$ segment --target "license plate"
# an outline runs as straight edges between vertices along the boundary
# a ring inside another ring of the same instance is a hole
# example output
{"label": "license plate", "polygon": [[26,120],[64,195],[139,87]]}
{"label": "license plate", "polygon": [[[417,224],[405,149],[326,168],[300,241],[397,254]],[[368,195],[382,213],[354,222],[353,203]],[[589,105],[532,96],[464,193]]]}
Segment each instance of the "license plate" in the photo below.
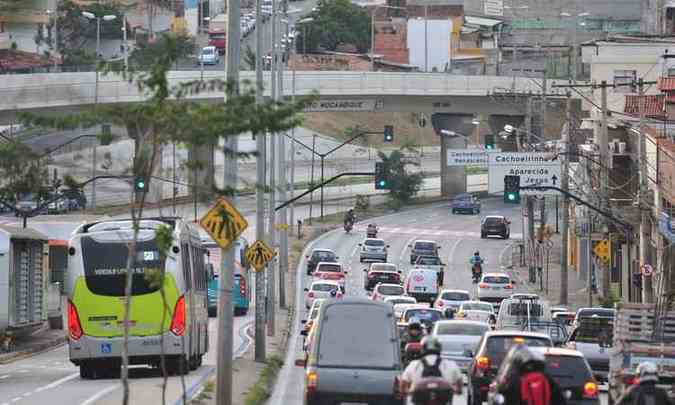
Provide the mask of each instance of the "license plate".
{"label": "license plate", "polygon": [[359,402],[341,402],[340,405],[368,405],[367,403]]}
{"label": "license plate", "polygon": [[426,287],[414,287],[414,290],[417,291],[425,291],[426,289]]}
{"label": "license plate", "polygon": [[501,290],[501,287],[493,287],[490,289],[495,290]]}

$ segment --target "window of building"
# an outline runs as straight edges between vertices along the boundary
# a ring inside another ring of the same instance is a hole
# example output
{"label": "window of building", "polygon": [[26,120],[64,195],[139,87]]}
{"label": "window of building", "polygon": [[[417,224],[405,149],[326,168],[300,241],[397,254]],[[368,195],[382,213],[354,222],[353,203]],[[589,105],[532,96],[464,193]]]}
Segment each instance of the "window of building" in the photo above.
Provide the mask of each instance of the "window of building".
{"label": "window of building", "polygon": [[635,93],[636,91],[635,85],[636,75],[636,70],[614,70],[614,81],[615,87],[614,91],[617,93]]}

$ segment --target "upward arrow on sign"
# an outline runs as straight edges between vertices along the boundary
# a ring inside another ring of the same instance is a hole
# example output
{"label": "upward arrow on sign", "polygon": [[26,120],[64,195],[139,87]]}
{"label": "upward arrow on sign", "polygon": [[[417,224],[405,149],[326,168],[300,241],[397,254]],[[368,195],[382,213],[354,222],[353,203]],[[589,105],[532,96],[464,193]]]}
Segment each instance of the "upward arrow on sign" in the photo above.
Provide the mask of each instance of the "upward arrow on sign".
{"label": "upward arrow on sign", "polygon": [[551,179],[552,180],[552,184],[555,186],[557,182],[558,178],[556,175],[553,175]]}

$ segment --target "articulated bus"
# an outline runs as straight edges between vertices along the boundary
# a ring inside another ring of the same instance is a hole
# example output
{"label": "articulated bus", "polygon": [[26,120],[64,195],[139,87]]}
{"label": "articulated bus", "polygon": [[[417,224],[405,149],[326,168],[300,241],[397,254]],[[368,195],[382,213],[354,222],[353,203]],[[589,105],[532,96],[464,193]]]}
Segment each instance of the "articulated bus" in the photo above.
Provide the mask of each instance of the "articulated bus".
{"label": "articulated bus", "polygon": [[[234,315],[246,315],[249,309],[251,295],[250,284],[250,276],[245,256],[245,252],[248,247],[248,243],[244,238],[240,238],[234,242],[236,256],[235,261],[233,288],[233,301]],[[217,314],[219,282],[217,271],[209,282],[208,289],[208,308],[209,316],[215,317]],[[220,261],[220,248],[210,238],[202,239],[203,246],[208,253],[207,259],[213,269],[219,269],[221,264]]]}
{"label": "articulated bus", "polygon": [[[186,373],[199,367],[208,348],[207,289],[209,278],[199,232],[195,225],[175,218],[153,218],[140,221],[136,255],[133,266],[128,348],[130,364],[145,364],[159,368],[161,360],[160,336],[164,337],[163,349],[169,373]],[[125,284],[128,253],[127,244],[132,240],[132,220],[110,220],[85,224],[76,229],[69,243],[67,275],[65,279],[65,292],[68,298],[67,305],[70,362],[80,367],[81,378],[95,378],[116,372],[120,369],[123,338]],[[173,231],[173,244],[164,257],[159,253],[154,232],[161,226],[169,226]],[[159,287],[150,282],[146,274],[153,269],[165,269],[165,278],[163,288],[166,299],[164,307]]]}

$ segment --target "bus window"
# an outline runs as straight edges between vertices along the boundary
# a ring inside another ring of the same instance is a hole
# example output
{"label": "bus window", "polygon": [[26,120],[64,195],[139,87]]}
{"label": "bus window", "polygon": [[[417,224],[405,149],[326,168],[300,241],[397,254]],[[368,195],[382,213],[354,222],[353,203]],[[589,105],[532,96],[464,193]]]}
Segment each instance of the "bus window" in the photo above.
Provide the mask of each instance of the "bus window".
{"label": "bus window", "polygon": [[182,260],[182,270],[185,283],[185,287],[187,291],[192,290],[192,281],[190,267],[190,260],[189,245],[186,243],[181,244]]}

